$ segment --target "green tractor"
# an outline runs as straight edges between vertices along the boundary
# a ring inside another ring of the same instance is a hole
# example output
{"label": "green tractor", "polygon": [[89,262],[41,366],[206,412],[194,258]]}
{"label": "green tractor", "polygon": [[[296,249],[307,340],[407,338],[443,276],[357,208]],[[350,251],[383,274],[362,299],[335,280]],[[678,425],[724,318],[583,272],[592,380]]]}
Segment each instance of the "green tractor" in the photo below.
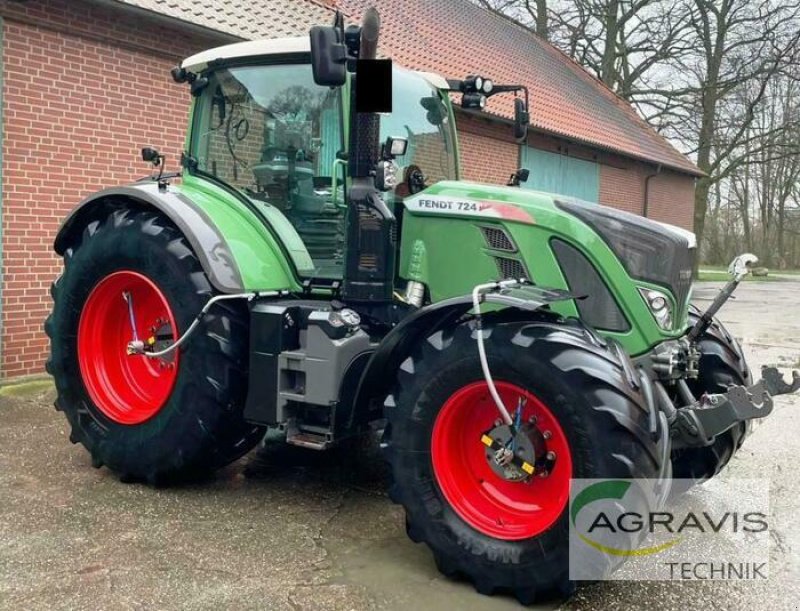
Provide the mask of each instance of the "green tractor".
{"label": "green tractor", "polygon": [[392,475],[390,498],[404,507],[410,539],[428,544],[442,573],[467,577],[480,592],[509,591],[523,601],[572,591],[568,573],[567,510],[571,478],[651,478],[668,484],[675,477],[701,481],[715,475],[741,446],[750,420],[770,413],[770,395],[795,390],[772,369],[755,385],[738,344],[713,316],[745,274],[752,255],[734,261],[733,279],[705,314],[689,306],[695,242],[691,233],[606,207],[518,188],[522,170],[504,187],[461,181],[452,99],[478,109],[493,95],[515,96],[515,135],[524,139],[529,121],[526,88],[473,76],[456,81],[400,68],[377,58],[378,13],[368,11],[361,26],[314,27],[309,37],[239,43],[199,53],[173,70],[172,77],[192,90],[192,112],[179,174],[164,173],[164,156],[151,147],[142,151],[155,174],[133,184],[103,190],[82,201],[64,222],[53,244],[65,267],[52,286],[53,310],[44,327],[52,342],[47,367],[57,386],[56,406],[71,423],[71,442],[84,444],[96,467],[106,466],[124,480],[163,485],[208,473],[244,456],[273,428],[290,443],[318,452],[378,429]]}

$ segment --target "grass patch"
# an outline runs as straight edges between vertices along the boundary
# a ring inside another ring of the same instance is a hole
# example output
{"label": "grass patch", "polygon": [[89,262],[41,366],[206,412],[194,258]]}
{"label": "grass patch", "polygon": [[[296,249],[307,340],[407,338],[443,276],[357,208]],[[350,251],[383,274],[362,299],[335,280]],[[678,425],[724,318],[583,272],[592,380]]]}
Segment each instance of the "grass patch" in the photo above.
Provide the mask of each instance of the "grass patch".
{"label": "grass patch", "polygon": [[727,272],[727,266],[717,265],[712,265],[700,264],[701,271],[718,272]]}
{"label": "grass patch", "polygon": [[48,378],[46,379],[39,379],[7,384],[0,387],[0,396],[11,397],[22,397],[34,395],[52,388],[53,384],[52,379]]}
{"label": "grass patch", "polygon": [[[698,281],[704,281],[727,282],[731,278],[727,271],[718,271],[705,268],[698,272]],[[754,276],[750,275],[745,278],[744,282],[778,282],[782,280],[774,276]]]}

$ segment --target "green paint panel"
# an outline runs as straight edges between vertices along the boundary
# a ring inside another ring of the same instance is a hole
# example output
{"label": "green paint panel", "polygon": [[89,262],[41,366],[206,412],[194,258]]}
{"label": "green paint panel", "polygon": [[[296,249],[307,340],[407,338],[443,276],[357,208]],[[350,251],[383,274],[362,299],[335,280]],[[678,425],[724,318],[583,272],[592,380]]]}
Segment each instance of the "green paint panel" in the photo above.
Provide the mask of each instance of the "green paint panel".
{"label": "green paint panel", "polygon": [[225,190],[205,180],[187,174],[177,188],[204,210],[225,238],[239,268],[246,290],[275,290],[280,289],[299,290],[300,288],[281,246],[281,240],[296,266],[305,264],[308,255],[293,228],[287,222],[283,224],[276,217],[271,219],[272,231],[237,199]]}
{"label": "green paint panel", "polygon": [[[681,332],[666,332],[658,327],[638,291],[637,286],[653,286],[630,278],[619,260],[602,239],[591,228],[575,217],[558,209],[551,194],[519,189],[465,182],[443,181],[427,189],[423,194],[442,196],[482,202],[501,202],[511,204],[527,213],[532,222],[506,219],[491,220],[479,213],[457,214],[406,210],[403,219],[400,265],[400,276],[405,279],[421,281],[427,284],[434,301],[468,293],[477,284],[499,279],[494,256],[507,254],[490,250],[479,227],[486,226],[504,227],[516,244],[533,281],[542,286],[569,289],[550,247],[550,239],[556,237],[568,242],[580,251],[593,263],[631,324],[631,329],[624,333],[602,332],[607,336],[618,340],[631,355],[641,354],[668,338],[679,336]],[[572,301],[553,305],[553,310],[565,316],[577,316],[577,309]]]}
{"label": "green paint panel", "polygon": [[599,198],[599,167],[597,163],[533,148],[524,145],[521,149],[521,166],[529,170],[530,174],[528,181],[522,184],[523,189],[535,190],[576,197],[586,201],[597,202]]}

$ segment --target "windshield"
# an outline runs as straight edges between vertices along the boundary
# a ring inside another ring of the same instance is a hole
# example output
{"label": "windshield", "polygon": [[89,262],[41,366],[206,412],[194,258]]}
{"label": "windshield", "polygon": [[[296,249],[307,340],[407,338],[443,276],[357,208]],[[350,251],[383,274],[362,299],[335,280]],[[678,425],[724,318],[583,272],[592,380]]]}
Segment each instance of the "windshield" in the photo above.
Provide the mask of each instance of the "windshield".
{"label": "windshield", "polygon": [[314,84],[310,64],[222,68],[212,73],[199,110],[201,116],[195,136],[194,152],[199,168],[238,188],[274,194],[277,205],[285,198],[287,183],[296,188],[300,182],[308,187],[330,185],[335,154],[343,148],[340,121],[339,91]]}
{"label": "windshield", "polygon": [[457,178],[455,147],[450,126],[448,109],[438,90],[416,73],[403,69],[395,69],[393,76],[392,113],[381,114],[381,141],[390,136],[408,138],[408,147],[405,155],[395,160],[402,170],[400,174],[401,180],[395,192],[395,196],[402,197],[421,189],[422,183],[413,186],[413,173],[419,171],[426,187],[442,180],[453,180]]}

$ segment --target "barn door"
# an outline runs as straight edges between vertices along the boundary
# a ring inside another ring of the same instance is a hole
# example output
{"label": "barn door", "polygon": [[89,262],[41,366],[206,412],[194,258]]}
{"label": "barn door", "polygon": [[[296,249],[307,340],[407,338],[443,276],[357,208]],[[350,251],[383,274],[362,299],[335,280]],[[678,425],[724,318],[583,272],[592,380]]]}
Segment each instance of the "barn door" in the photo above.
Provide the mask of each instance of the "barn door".
{"label": "barn door", "polygon": [[529,170],[530,174],[527,182],[522,184],[522,188],[570,196],[592,202],[597,202],[599,198],[599,168],[598,163],[542,150],[523,145],[521,155],[521,166]]}

